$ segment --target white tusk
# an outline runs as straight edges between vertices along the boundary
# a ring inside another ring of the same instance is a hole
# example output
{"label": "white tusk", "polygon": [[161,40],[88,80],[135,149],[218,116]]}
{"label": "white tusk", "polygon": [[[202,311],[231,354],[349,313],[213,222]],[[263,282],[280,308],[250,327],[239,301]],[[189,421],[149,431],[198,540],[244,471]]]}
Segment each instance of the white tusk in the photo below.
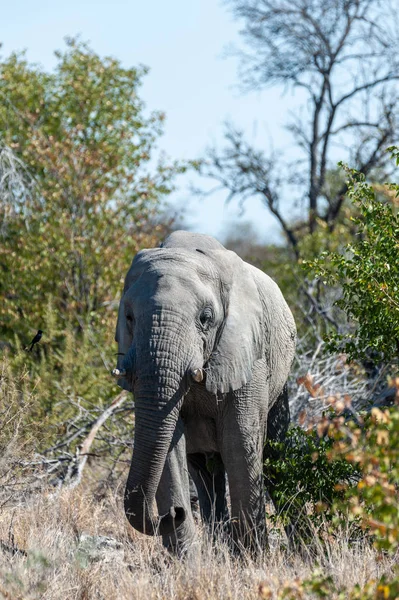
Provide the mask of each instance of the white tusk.
{"label": "white tusk", "polygon": [[191,373],[192,378],[197,382],[202,382],[204,378],[204,376],[203,369],[199,368],[198,369],[192,370]]}
{"label": "white tusk", "polygon": [[111,375],[116,378],[126,377],[126,370],[124,369],[120,369],[116,368],[112,370]]}

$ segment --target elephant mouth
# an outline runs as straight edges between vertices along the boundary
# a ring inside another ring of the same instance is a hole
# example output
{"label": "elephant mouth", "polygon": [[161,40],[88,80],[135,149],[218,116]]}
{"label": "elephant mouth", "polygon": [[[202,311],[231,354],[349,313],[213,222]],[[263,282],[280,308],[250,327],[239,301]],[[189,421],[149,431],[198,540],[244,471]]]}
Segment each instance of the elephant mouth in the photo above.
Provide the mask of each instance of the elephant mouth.
{"label": "elephant mouth", "polygon": [[159,523],[159,533],[162,535],[166,535],[170,534],[175,530],[185,521],[186,517],[186,510],[182,507],[171,507],[169,513],[161,517]]}

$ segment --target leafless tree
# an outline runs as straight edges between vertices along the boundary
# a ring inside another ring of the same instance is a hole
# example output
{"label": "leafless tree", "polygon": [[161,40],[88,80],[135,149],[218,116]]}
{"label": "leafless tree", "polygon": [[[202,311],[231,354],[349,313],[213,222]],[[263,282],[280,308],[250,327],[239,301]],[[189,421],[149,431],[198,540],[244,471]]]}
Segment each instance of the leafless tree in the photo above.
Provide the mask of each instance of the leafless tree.
{"label": "leafless tree", "polygon": [[[295,254],[299,256],[298,241],[302,232],[312,233],[320,220],[333,232],[341,211],[347,189],[344,178],[338,173],[334,165],[340,157],[373,178],[383,177],[387,166],[386,147],[394,142],[399,130],[398,110],[399,48],[399,6],[396,0],[226,0],[234,15],[243,25],[241,33],[244,43],[243,49],[238,50],[240,57],[240,80],[245,91],[277,85],[301,91],[300,97],[306,99],[287,125],[298,148],[300,158],[294,164],[255,148],[245,140],[241,132],[229,125],[226,135],[226,146],[222,151],[212,148],[202,166],[203,174],[215,178],[229,193],[228,198],[237,197],[243,201],[257,194],[279,222]],[[287,210],[288,203],[286,183],[290,185],[289,202],[304,205],[303,217],[292,220],[292,210]]]}
{"label": "leafless tree", "polygon": [[31,193],[34,187],[34,180],[28,172],[27,168],[10,147],[0,144],[0,236],[6,233],[9,222],[14,216],[16,212],[23,212],[28,219],[27,200]]}

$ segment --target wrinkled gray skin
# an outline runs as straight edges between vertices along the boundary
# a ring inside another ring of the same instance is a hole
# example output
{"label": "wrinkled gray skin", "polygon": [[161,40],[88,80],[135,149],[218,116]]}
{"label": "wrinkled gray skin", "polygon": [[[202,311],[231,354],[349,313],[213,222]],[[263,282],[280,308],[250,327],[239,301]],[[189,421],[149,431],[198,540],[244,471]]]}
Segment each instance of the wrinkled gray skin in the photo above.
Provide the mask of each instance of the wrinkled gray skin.
{"label": "wrinkled gray skin", "polygon": [[[247,548],[265,534],[263,476],[263,448],[266,437],[279,440],[284,438],[289,419],[285,385],[294,354],[296,330],[292,315],[277,285],[264,273],[246,263],[210,236],[179,231],[171,234],[160,248],[140,251],[135,258],[127,274],[119,311],[116,337],[119,347],[118,368],[126,370],[126,376],[117,383],[135,394],[135,427],[133,456],[125,492],[125,510],[130,524],[139,531],[151,535],[159,533],[167,547],[182,549],[193,539],[195,530],[190,500],[194,494],[189,474],[194,481],[203,519],[209,523],[230,520],[234,542]],[[203,368],[205,377],[201,383],[195,382],[189,372]],[[229,516],[226,502],[226,474],[230,493],[231,511]]]}

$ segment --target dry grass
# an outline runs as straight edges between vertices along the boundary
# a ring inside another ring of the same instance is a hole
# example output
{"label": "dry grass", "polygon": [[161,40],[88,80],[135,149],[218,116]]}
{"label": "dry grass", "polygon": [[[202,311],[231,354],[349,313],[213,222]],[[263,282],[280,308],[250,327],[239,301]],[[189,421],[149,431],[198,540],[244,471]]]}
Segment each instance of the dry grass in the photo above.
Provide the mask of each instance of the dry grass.
{"label": "dry grass", "polygon": [[317,564],[325,574],[331,574],[339,586],[350,588],[357,582],[361,585],[389,569],[388,560],[382,560],[370,546],[350,546],[343,536],[316,550],[316,559],[308,560],[288,553],[282,544],[254,560],[248,556],[240,558],[231,555],[226,544],[219,542],[213,544],[205,532],[199,532],[199,541],[192,555],[184,561],[170,556],[163,549],[158,539],[153,539],[135,534],[128,525],[123,514],[120,489],[110,490],[101,498],[96,497],[87,485],[55,494],[46,489],[27,499],[21,497],[18,503],[3,507],[0,517],[0,539],[6,546],[0,552],[0,598],[25,599],[130,599],[174,599],[178,600],[251,599],[261,597],[259,591],[270,589],[274,598],[286,582],[309,577]]}

